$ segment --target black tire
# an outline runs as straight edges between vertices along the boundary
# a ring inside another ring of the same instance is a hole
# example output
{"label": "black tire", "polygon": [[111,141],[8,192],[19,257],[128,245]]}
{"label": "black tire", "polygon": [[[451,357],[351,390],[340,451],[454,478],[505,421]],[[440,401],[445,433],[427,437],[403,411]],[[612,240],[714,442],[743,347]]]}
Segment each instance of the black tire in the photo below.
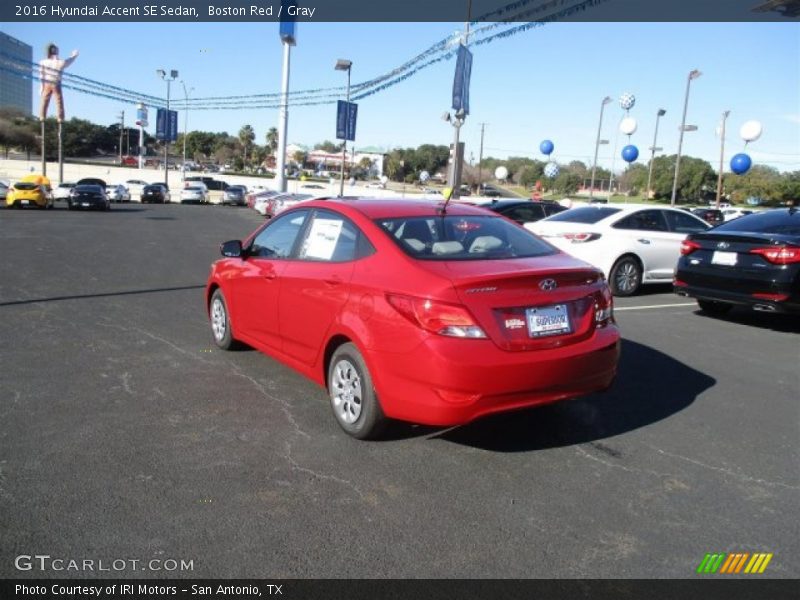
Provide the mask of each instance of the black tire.
{"label": "black tire", "polygon": [[700,309],[704,312],[710,315],[720,316],[728,313],[734,306],[728,303],[709,300],[704,300],[698,299],[697,301]]}
{"label": "black tire", "polygon": [[351,342],[338,347],[332,357],[328,369],[327,384],[332,411],[337,422],[347,434],[357,439],[372,439],[380,435],[387,423],[373,386],[371,376],[359,351]]}
{"label": "black tire", "polygon": [[216,345],[223,350],[236,350],[241,344],[234,338],[226,302],[222,290],[218,288],[212,295],[209,305],[209,318],[211,323],[212,333],[212,337]]}
{"label": "black tire", "polygon": [[642,268],[641,264],[637,258],[629,255],[619,258],[611,269],[609,280],[609,285],[614,296],[624,297],[631,296],[637,293],[641,287],[642,277]]}

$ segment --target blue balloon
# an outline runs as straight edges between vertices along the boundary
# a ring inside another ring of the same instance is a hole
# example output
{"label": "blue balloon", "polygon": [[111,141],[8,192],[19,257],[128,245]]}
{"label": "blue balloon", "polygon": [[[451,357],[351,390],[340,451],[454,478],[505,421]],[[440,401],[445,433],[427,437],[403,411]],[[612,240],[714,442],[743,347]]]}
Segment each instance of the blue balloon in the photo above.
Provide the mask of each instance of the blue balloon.
{"label": "blue balloon", "polygon": [[634,145],[626,145],[622,150],[621,155],[624,160],[629,163],[634,162],[638,157],[639,153],[638,148]]}
{"label": "blue balloon", "polygon": [[554,150],[554,145],[552,141],[549,140],[545,140],[540,143],[540,149],[541,153],[549,156]]}
{"label": "blue balloon", "polygon": [[746,153],[740,153],[733,156],[730,163],[731,170],[737,175],[741,175],[745,173],[749,170],[752,164],[751,158]]}

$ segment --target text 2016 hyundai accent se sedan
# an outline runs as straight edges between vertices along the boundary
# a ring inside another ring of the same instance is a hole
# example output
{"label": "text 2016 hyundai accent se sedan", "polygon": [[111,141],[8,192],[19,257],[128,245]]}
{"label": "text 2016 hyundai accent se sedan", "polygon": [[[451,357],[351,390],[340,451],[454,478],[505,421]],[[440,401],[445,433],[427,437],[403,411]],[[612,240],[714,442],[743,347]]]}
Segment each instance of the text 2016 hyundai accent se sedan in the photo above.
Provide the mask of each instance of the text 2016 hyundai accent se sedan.
{"label": "text 2016 hyundai accent se sedan", "polygon": [[507,219],[472,206],[385,199],[332,199],[303,202],[276,217],[244,240],[222,243],[223,259],[213,263],[205,294],[215,343],[225,350],[242,341],[284,362],[327,388],[335,417],[342,428],[355,438],[377,437],[388,418],[432,425],[460,425],[487,414],[562,400],[609,388],[616,374],[620,335],[614,320],[612,295],[600,271],[562,252]]}

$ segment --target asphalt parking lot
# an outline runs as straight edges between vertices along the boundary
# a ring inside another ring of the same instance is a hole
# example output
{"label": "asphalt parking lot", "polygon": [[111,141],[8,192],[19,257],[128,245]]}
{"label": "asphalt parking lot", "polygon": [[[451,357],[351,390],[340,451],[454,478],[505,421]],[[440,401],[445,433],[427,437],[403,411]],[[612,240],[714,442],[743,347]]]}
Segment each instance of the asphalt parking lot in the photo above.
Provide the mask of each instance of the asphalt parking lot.
{"label": "asphalt parking lot", "polygon": [[625,338],[619,379],[610,392],[523,412],[492,417],[453,430],[396,425],[385,441],[364,443],[349,439],[335,424],[322,389],[257,351],[226,353],[213,348],[204,308],[203,286],[220,241],[243,237],[262,221],[252,210],[215,206],[114,205],[111,213],[72,213],[59,204],[54,211],[0,211],[0,577],[92,576],[87,572],[18,571],[16,556],[41,554],[68,559],[168,559],[192,561],[192,571],[142,572],[132,566],[107,575],[154,577],[421,577],[691,578],[706,552],[774,552],[764,577],[799,577],[800,321],[785,317],[735,311],[723,320],[702,316],[691,302],[662,287],[617,302],[617,318]]}

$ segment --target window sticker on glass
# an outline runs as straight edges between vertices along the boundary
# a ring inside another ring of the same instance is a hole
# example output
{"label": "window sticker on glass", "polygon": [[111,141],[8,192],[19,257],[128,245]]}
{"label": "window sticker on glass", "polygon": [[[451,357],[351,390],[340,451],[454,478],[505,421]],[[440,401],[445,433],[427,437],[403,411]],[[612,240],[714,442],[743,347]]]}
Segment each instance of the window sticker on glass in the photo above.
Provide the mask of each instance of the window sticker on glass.
{"label": "window sticker on glass", "polygon": [[305,258],[327,260],[331,259],[342,231],[343,221],[336,219],[327,219],[315,218],[304,244],[302,255]]}

